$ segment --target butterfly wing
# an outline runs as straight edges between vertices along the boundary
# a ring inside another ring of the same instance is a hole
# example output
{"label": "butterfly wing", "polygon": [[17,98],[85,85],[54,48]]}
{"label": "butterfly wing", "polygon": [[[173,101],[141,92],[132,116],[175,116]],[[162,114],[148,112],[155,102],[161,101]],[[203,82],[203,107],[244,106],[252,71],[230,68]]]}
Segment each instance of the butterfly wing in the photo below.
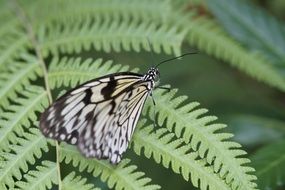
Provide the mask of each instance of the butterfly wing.
{"label": "butterfly wing", "polygon": [[[109,159],[113,163],[117,163],[121,160],[121,156],[123,152],[125,152],[127,148],[135,127],[139,118],[142,109],[145,101],[148,97],[149,91],[144,83],[141,83],[134,85],[132,89],[122,94],[115,99],[114,100],[110,100],[104,103],[100,105],[101,110],[105,110],[100,112],[95,115],[94,119],[89,121],[89,122],[80,135],[79,140],[78,146],[82,154],[88,157],[94,157],[98,158]],[[110,101],[115,101],[113,102],[108,102]]]}
{"label": "butterfly wing", "polygon": [[109,75],[87,82],[76,88],[68,92],[56,101],[42,114],[40,122],[40,129],[45,136],[72,144],[76,144],[84,156],[88,157],[92,157],[108,159],[113,163],[117,163],[121,160],[121,155],[126,149],[134,128],[137,122],[144,103],[150,91],[148,86],[148,82],[142,80],[142,76],[134,73],[116,73],[118,74]]}

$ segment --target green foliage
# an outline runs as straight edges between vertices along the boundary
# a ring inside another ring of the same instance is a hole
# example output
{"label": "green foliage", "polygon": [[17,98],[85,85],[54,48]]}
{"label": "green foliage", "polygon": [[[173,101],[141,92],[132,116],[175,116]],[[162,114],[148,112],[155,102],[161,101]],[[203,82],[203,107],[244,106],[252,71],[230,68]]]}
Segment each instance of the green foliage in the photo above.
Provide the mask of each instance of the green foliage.
{"label": "green foliage", "polygon": [[256,174],[259,180],[258,179],[258,184],[261,189],[273,189],[271,190],[277,189],[278,186],[284,185],[284,181],[285,175],[284,171],[285,163],[285,152],[284,145],[285,147],[285,142],[283,139],[282,141],[276,142],[264,147],[260,149],[251,157],[253,161],[252,165],[256,168]]}
{"label": "green foliage", "polygon": [[103,59],[98,59],[94,61],[90,58],[82,62],[80,58],[74,59],[67,59],[66,57],[59,60],[56,56],[56,58],[52,60],[49,69],[49,73],[48,73],[50,88],[55,89],[53,88],[58,88],[62,86],[69,86],[74,87],[80,83],[93,79],[100,76],[120,71],[128,71],[128,66],[123,67],[119,65],[112,65],[112,61],[107,61],[103,63]]}
{"label": "green foliage", "polygon": [[148,184],[152,179],[145,177],[143,172],[136,171],[137,167],[134,165],[130,165],[130,160],[126,159],[122,160],[117,166],[112,166],[106,161],[92,160],[84,158],[82,156],[74,146],[65,145],[61,147],[61,160],[63,160],[67,163],[71,163],[75,167],[79,167],[79,171],[87,170],[87,172],[92,173],[92,175],[96,177],[100,175],[101,180],[107,183],[110,188],[114,188],[119,190],[126,189],[140,189],[151,190],[160,189],[160,186],[156,185]]}
{"label": "green foliage", "polygon": [[13,64],[9,64],[2,72],[4,73],[0,76],[0,100],[3,106],[6,106],[8,103],[8,98],[13,99],[17,97],[16,93],[21,91],[22,89],[23,91],[24,86],[28,86],[31,84],[31,80],[34,80],[41,75],[42,72],[37,61],[34,57],[28,57],[28,55],[25,55],[27,59],[25,62],[14,62]]}
{"label": "green foliage", "polygon": [[167,168],[171,167],[174,172],[181,174],[187,182],[190,178],[195,187],[200,187],[200,189],[230,189],[224,180],[215,173],[211,167],[207,166],[206,160],[200,159],[198,153],[193,151],[189,152],[192,148],[190,146],[183,143],[183,139],[174,138],[175,134],[169,132],[164,128],[156,130],[154,134],[152,126],[143,127],[139,125],[136,133],[135,133],[133,138],[134,150],[140,156],[142,151],[147,158],[153,157],[156,162],[161,164]]}
{"label": "green foliage", "polygon": [[240,157],[247,153],[239,148],[242,146],[235,142],[227,141],[233,134],[225,133],[220,133],[216,132],[226,126],[222,124],[215,124],[214,122],[217,118],[214,116],[205,116],[207,110],[202,108],[198,108],[199,103],[195,102],[188,104],[186,103],[187,97],[185,96],[175,97],[177,90],[172,90],[168,92],[156,90],[155,95],[159,97],[157,100],[157,105],[155,108],[149,104],[146,106],[149,110],[148,112],[150,116],[153,116],[153,109],[159,109],[157,120],[158,124],[161,125],[166,121],[165,125],[169,131],[173,131],[178,138],[182,137],[185,143],[190,143],[191,148],[198,153],[200,157],[205,159],[209,164],[213,164],[214,171],[219,173],[221,177],[225,178],[227,183],[231,182],[233,189],[240,187],[242,189],[249,189],[255,187],[255,183],[250,182],[256,178],[250,174],[246,174],[253,171],[253,169],[249,167],[240,167],[250,161]]}
{"label": "green foliage", "polygon": [[12,144],[8,147],[11,152],[1,152],[1,155],[4,161],[0,164],[0,180],[2,185],[4,184],[11,188],[13,187],[15,182],[13,178],[20,180],[23,175],[21,171],[26,172],[28,171],[28,164],[34,164],[42,155],[43,151],[46,152],[48,151],[47,142],[45,138],[41,134],[38,129],[34,129],[29,131],[31,132],[22,135],[26,138],[17,138],[17,143]]}
{"label": "green foliage", "polygon": [[[0,1],[0,38],[0,114],[0,189],[51,189],[58,186],[64,189],[97,189],[98,184],[93,184],[95,180],[90,180],[90,176],[114,189],[160,189],[155,178],[151,179],[153,173],[158,172],[164,177],[164,171],[153,171],[136,159],[132,152],[145,157],[155,164],[168,168],[171,174],[177,173],[185,182],[203,190],[228,189],[257,189],[254,168],[248,166],[250,162],[240,144],[231,139],[233,134],[226,132],[227,126],[218,122],[216,116],[209,114],[207,109],[200,108],[199,103],[179,94],[178,90],[174,89],[167,91],[159,89],[153,92],[156,106],[149,99],[144,109],[144,121],[140,122],[134,134],[128,155],[129,159],[124,159],[116,167],[107,162],[95,159],[85,159],[75,147],[63,143],[55,147],[53,141],[49,142],[37,129],[40,114],[52,101],[49,95],[58,96],[60,90],[70,88],[91,79],[111,73],[128,70],[137,66],[131,56],[141,57],[143,51],[159,54],[181,55],[183,44],[196,46],[201,50],[236,67],[241,71],[280,90],[285,91],[284,73],[276,67],[281,67],[284,60],[283,50],[284,28],[279,22],[253,7],[238,1],[206,1],[210,8],[230,34],[224,31],[213,18],[200,13],[206,8],[203,1],[137,0],[77,1],[54,1],[19,1]],[[282,143],[262,149],[254,156],[252,165],[257,168],[257,175],[262,181],[258,183],[261,188],[266,187],[274,189],[284,176],[279,172],[285,167],[283,157],[277,157],[282,151]],[[109,59],[115,59],[115,64],[122,57],[126,65],[113,64]],[[159,128],[153,132],[153,127],[146,124],[155,121]],[[173,70],[174,75],[180,80],[179,73]],[[230,35],[239,40],[244,46],[240,45]],[[263,57],[258,53],[249,50],[259,51],[263,53]],[[258,160],[263,160],[270,164],[266,165]],[[56,152],[59,159],[54,159]],[[60,166],[67,166],[63,170]],[[62,171],[60,177],[58,171]]]}
{"label": "green foliage", "polygon": [[24,189],[39,190],[51,189],[52,188],[52,184],[57,184],[58,182],[56,163],[48,161],[43,161],[41,165],[36,166],[36,170],[30,170],[26,175],[25,173],[24,177],[26,181],[20,181],[16,182],[16,186],[20,189]]}
{"label": "green foliage", "polygon": [[[245,115],[239,114],[235,114],[231,115],[226,115],[225,118],[229,121],[230,125],[230,131],[235,134],[236,134],[234,138],[242,144],[247,146],[248,147],[252,147],[257,146],[261,144],[270,143],[273,141],[279,140],[285,137],[285,130],[284,126],[285,124],[282,120],[274,118],[264,117],[253,115],[248,115],[250,114]],[[259,128],[263,128],[260,131]],[[262,137],[264,138],[259,138]]]}
{"label": "green foliage", "polygon": [[80,176],[76,176],[75,173],[76,172],[72,172],[66,176],[63,181],[63,190],[79,190],[77,189],[86,190],[101,190],[98,188],[94,188],[94,185],[92,184],[86,184],[87,179]]}
{"label": "green foliage", "polygon": [[1,132],[0,141],[0,150],[7,150],[9,147],[9,142],[16,143],[17,141],[17,136],[23,136],[24,130],[30,128],[31,124],[30,120],[37,121],[37,117],[36,112],[42,112],[48,104],[46,91],[40,87],[34,86],[28,86],[30,87],[21,93],[20,92],[21,97],[17,97],[17,105],[11,105],[7,107],[6,111],[1,114],[0,125],[0,134]]}
{"label": "green foliage", "polygon": [[260,56],[260,54],[254,53],[249,53],[249,51],[241,46],[239,43],[231,39],[225,32],[221,30],[221,27],[217,25],[217,23],[210,19],[202,17],[194,20],[190,23],[192,29],[189,33],[188,39],[190,43],[196,45],[200,49],[204,50],[208,54],[212,55],[229,63],[249,75],[255,78],[260,81],[262,81],[269,85],[277,88],[283,91],[285,90],[285,80],[282,74],[277,70],[273,68],[271,63],[270,63]]}
{"label": "green foliage", "polygon": [[261,56],[266,56],[274,66],[274,64],[281,64],[284,68],[285,57],[284,53],[285,49],[285,27],[278,21],[273,17],[266,13],[266,12],[256,8],[252,5],[243,1],[234,0],[230,1],[224,0],[207,0],[207,4],[211,10],[231,35],[248,47],[252,51],[259,51]]}

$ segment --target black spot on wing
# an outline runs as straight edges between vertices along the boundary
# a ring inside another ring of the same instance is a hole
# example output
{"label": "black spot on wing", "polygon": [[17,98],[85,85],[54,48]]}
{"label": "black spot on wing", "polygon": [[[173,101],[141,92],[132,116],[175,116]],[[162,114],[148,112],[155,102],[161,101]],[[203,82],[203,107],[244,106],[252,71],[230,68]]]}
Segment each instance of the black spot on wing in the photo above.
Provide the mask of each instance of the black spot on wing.
{"label": "black spot on wing", "polygon": [[102,87],[101,93],[104,97],[106,99],[110,98],[112,94],[113,93],[115,88],[117,84],[117,82],[114,78],[114,76],[110,76],[110,80],[107,85],[107,87],[106,85],[103,89]]}
{"label": "black spot on wing", "polygon": [[91,102],[92,90],[89,88],[85,90],[85,96],[83,100],[83,101],[85,104],[89,104]]}
{"label": "black spot on wing", "polygon": [[111,110],[110,108],[109,114],[112,114],[114,111],[116,104],[114,100],[110,102],[111,106]]}

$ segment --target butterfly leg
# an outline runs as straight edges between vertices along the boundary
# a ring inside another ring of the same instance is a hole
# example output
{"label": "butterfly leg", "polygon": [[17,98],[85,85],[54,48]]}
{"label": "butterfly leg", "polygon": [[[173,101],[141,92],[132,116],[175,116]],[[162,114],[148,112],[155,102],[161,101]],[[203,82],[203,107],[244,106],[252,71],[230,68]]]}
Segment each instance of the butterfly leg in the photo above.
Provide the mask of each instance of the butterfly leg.
{"label": "butterfly leg", "polygon": [[151,96],[154,107],[153,111],[154,109],[154,113],[152,114],[154,114],[153,121],[154,131],[156,134],[156,104],[155,100],[153,96],[153,94],[151,91],[150,96]]}
{"label": "butterfly leg", "polygon": [[167,90],[169,93],[171,89],[170,87],[169,87],[158,86],[155,88]]}

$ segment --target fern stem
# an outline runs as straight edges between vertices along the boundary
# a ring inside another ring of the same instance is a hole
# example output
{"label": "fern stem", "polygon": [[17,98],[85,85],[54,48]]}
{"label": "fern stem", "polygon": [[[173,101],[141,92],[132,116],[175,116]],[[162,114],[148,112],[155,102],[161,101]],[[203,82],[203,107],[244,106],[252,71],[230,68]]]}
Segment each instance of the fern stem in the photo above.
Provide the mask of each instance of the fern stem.
{"label": "fern stem", "polygon": [[[17,15],[19,19],[23,24],[27,32],[31,42],[35,50],[36,55],[38,59],[39,63],[42,68],[43,72],[45,87],[47,92],[48,98],[50,104],[53,102],[51,92],[49,85],[48,79],[48,75],[47,68],[42,55],[41,50],[36,38],[35,32],[34,32],[32,24],[24,10],[22,8],[17,1],[18,0],[13,0],[12,3],[13,8],[14,8]],[[61,174],[60,167],[60,148],[57,140],[56,143],[56,160],[58,179],[58,189],[61,190],[62,188]]]}

